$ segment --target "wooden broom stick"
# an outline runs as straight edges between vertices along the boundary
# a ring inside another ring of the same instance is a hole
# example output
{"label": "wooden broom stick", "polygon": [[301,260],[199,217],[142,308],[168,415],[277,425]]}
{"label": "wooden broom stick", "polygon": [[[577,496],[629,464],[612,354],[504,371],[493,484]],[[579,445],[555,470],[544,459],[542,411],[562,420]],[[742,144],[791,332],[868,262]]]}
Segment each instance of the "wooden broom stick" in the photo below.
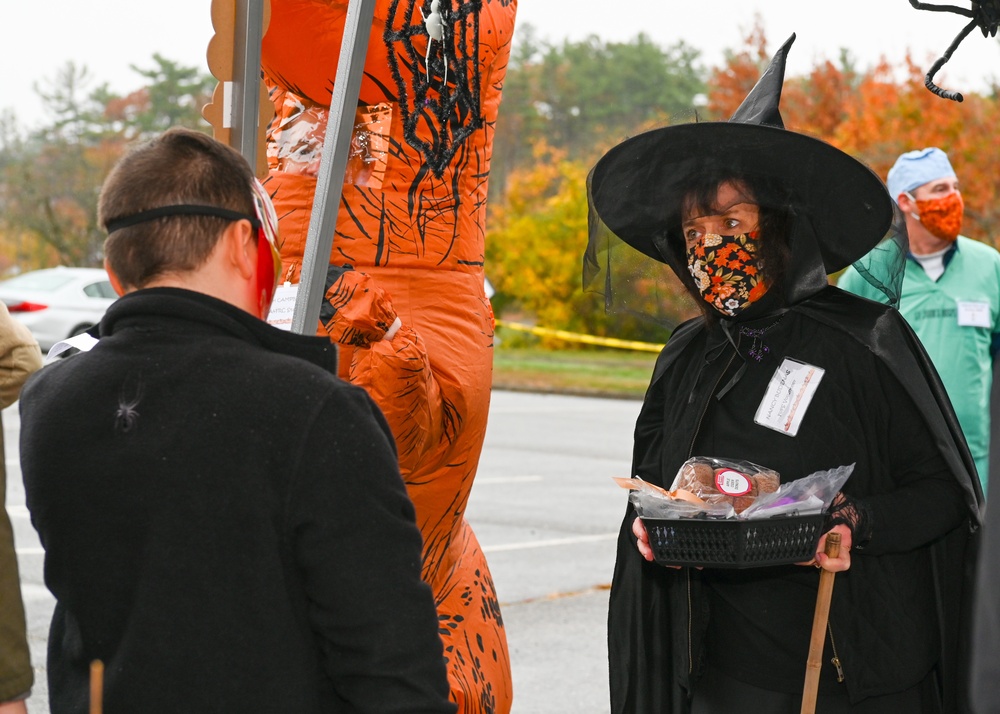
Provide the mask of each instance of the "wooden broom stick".
{"label": "wooden broom stick", "polygon": [[103,674],[104,668],[102,660],[93,660],[90,666],[90,703],[89,714],[102,714],[103,700]]}
{"label": "wooden broom stick", "polygon": [[[824,645],[835,574],[837,573],[823,569],[820,574],[817,598],[810,641],[801,709],[801,714],[815,714]],[[839,556],[841,537],[839,533],[829,532],[826,539],[825,553],[828,557],[835,558]]]}

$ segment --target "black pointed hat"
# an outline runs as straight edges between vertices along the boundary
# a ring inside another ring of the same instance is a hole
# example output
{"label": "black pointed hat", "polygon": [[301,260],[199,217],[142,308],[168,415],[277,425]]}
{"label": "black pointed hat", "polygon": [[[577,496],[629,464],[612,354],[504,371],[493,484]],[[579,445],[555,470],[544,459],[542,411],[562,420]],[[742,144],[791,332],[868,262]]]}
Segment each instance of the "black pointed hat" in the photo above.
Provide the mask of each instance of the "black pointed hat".
{"label": "black pointed hat", "polygon": [[729,121],[673,125],[650,131],[624,141],[607,152],[591,170],[588,186],[592,215],[621,240],[660,262],[670,262],[653,243],[668,230],[669,216],[677,213],[685,188],[674,179],[697,172],[701,166],[730,167],[744,174],[750,172],[783,183],[792,197],[789,205],[800,225],[792,230],[813,234],[827,274],[837,272],[868,253],[889,230],[893,217],[892,201],[881,179],[864,164],[826,142],[785,129],[778,108],[784,76],[785,58],[795,38],[794,33],[777,52],[763,74]]}

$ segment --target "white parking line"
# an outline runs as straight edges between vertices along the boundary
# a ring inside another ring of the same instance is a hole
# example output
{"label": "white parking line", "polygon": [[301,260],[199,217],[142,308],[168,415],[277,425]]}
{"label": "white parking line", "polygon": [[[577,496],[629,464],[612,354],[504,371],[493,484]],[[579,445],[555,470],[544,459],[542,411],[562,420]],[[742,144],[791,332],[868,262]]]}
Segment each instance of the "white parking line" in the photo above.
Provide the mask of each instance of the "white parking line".
{"label": "white parking line", "polygon": [[30,514],[26,506],[22,505],[8,505],[6,508],[8,515],[12,518],[16,517],[19,518],[29,518]]}
{"label": "white parking line", "polygon": [[522,476],[485,477],[476,478],[475,484],[497,484],[516,483],[535,482],[543,480],[543,477],[538,475],[526,475]]}
{"label": "white parking line", "polygon": [[22,548],[15,548],[16,554],[20,556],[37,555],[44,555],[44,549],[41,547],[26,547]]}
{"label": "white parking line", "polygon": [[613,540],[618,537],[618,533],[603,534],[544,540],[519,543],[504,544],[481,547],[484,553],[520,550],[527,549],[552,547],[602,541]]}

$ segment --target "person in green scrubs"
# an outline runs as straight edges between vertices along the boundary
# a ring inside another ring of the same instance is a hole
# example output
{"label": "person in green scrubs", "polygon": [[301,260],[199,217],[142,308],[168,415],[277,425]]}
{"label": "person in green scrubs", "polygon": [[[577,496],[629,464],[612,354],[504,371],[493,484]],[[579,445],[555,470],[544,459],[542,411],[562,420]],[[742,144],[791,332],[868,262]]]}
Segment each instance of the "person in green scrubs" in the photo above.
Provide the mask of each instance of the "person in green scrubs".
{"label": "person in green scrubs", "polygon": [[[903,153],[889,172],[886,185],[905,217],[910,249],[903,278],[899,309],[923,343],[945,386],[973,456],[985,492],[988,478],[989,414],[993,359],[1000,345],[1000,253],[989,245],[960,235],[964,206],[956,175],[945,152],[933,147]],[[852,266],[839,277],[838,286],[853,293],[884,302],[885,298]]]}

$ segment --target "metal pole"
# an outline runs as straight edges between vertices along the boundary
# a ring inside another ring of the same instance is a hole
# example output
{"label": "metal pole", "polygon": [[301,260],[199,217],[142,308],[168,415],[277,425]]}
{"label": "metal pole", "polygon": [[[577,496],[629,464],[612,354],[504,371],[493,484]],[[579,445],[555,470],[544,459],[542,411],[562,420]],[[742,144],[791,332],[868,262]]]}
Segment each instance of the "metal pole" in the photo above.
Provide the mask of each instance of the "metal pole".
{"label": "metal pole", "polygon": [[263,31],[264,0],[237,0],[236,7],[233,70],[233,100],[234,112],[232,130],[232,146],[238,150],[252,168],[256,168],[258,147],[261,50]]}
{"label": "metal pole", "polygon": [[340,201],[370,32],[372,27],[376,0],[350,0],[347,13],[324,142],[322,156],[304,254],[299,287],[290,330],[300,334],[314,334],[317,326]]}

